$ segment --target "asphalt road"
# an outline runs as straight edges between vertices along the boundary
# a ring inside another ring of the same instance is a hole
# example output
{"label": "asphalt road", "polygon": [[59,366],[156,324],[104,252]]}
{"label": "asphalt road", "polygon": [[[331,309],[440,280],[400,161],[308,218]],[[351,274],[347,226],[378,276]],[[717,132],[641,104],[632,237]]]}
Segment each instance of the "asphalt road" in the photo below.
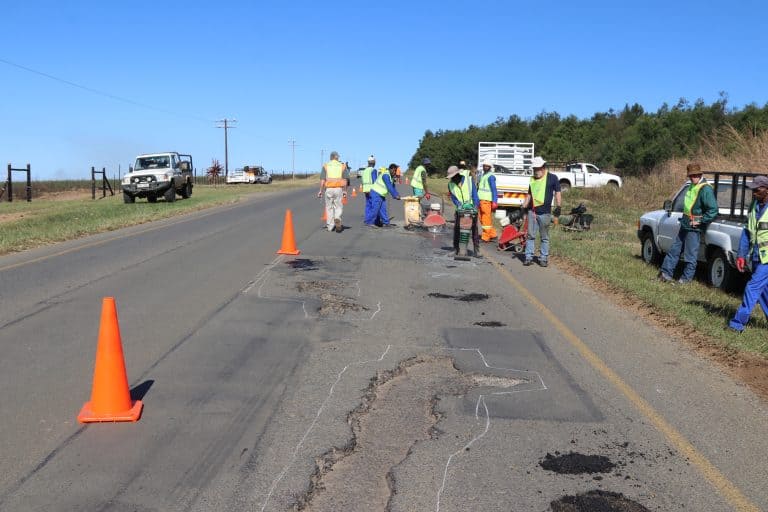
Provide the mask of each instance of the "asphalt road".
{"label": "asphalt road", "polygon": [[[322,230],[322,206],[309,189],[263,196],[235,205],[0,258],[0,432],[0,510],[207,511],[242,510],[549,511],[566,497],[599,490],[592,497],[605,503],[627,499],[650,510],[768,511],[768,407],[751,392],[665,334],[583,286],[556,268],[524,267],[509,254],[486,249],[484,259],[455,263],[449,237],[362,227],[362,196],[349,200],[342,234]],[[124,355],[133,396],[145,402],[140,422],[80,425],[75,418],[90,393],[102,298],[116,298]],[[277,256],[286,207],[292,208],[299,256]],[[583,473],[554,472],[541,464],[575,461]],[[390,202],[400,223],[403,203]]]}

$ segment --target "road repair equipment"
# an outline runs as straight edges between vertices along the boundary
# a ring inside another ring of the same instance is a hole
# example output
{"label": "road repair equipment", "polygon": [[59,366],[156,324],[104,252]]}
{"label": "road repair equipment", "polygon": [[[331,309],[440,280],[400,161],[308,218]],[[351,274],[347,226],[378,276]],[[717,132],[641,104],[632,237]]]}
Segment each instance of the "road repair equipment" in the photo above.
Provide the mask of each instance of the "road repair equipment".
{"label": "road repair equipment", "polygon": [[524,213],[522,209],[512,210],[508,217],[501,218],[500,223],[503,228],[501,235],[498,242],[498,250],[502,251],[511,250],[518,254],[523,252],[528,238],[528,216]]}
{"label": "road repair equipment", "polygon": [[91,398],[82,408],[77,418],[80,423],[137,421],[141,415],[143,404],[141,400],[131,400],[121,341],[115,301],[114,297],[107,297],[103,299]]}
{"label": "road repair equipment", "polygon": [[[434,233],[440,233],[444,231],[446,223],[446,221],[443,215],[444,207],[444,201],[442,197],[437,196],[438,202],[431,202],[426,205],[426,210],[424,213],[425,217],[423,223],[429,232]],[[434,198],[436,196],[430,196]]]}
{"label": "road repair equipment", "polygon": [[590,229],[593,220],[593,216],[589,214],[586,214],[587,209],[583,202],[576,207],[572,208],[569,215],[561,215],[559,221],[559,222],[564,231],[585,231]]}
{"label": "road repair equipment", "polygon": [[401,198],[404,204],[404,222],[405,226],[418,226],[422,225],[422,219],[420,202],[420,198],[416,196],[406,196]]}
{"label": "road repair equipment", "polygon": [[[426,230],[432,233],[440,233],[444,231],[446,221],[442,214],[444,207],[444,202],[443,198],[435,196],[430,196],[432,202],[424,196],[410,196],[403,197],[405,214],[405,229],[412,230]],[[434,202],[436,198],[440,202]]]}
{"label": "road repair equipment", "polygon": [[472,203],[465,203],[457,210],[459,226],[459,248],[458,252],[454,257],[455,260],[469,261],[470,259],[468,249],[468,245],[472,235],[472,229],[477,217],[477,210]]}
{"label": "road repair equipment", "polygon": [[296,247],[292,217],[292,213],[290,209],[286,210],[281,248],[277,252],[277,254],[294,255],[300,254],[300,251]]}

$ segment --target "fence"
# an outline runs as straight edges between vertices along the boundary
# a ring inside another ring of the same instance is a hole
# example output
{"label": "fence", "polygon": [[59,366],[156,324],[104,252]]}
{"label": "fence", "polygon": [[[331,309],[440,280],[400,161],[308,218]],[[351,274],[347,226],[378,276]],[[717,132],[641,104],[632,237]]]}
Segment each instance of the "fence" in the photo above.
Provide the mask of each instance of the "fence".
{"label": "fence", "polygon": [[96,171],[95,167],[91,167],[91,181],[92,199],[96,200],[96,174],[101,175],[101,182],[102,198],[106,197],[106,192],[108,188],[111,196],[114,196],[114,192],[110,183],[106,175],[106,169],[104,168],[100,171]]}
{"label": "fence", "polygon": [[7,169],[7,180],[6,184],[7,198],[8,203],[13,201],[13,172],[26,172],[26,198],[27,202],[31,202],[32,197],[31,176],[31,167],[28,163],[25,169],[14,169],[9,162]]}

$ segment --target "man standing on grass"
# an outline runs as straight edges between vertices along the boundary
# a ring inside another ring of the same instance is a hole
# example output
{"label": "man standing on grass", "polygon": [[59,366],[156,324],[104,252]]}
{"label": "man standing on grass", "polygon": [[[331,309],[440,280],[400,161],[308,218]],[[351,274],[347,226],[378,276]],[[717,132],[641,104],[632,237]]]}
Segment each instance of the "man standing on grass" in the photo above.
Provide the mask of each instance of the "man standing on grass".
{"label": "man standing on grass", "polygon": [[742,233],[736,263],[739,272],[744,272],[748,258],[751,257],[752,269],[752,275],[745,289],[742,303],[729,324],[730,329],[740,333],[745,329],[755,305],[759,303],[763,312],[768,320],[768,176],[757,176],[746,186],[753,190],[753,201],[750,207],[747,224]]}
{"label": "man standing on grass", "polygon": [[713,188],[702,176],[701,167],[696,163],[690,163],[687,167],[687,174],[691,183],[684,198],[683,215],[680,220],[680,230],[662,264],[658,279],[664,282],[673,282],[673,275],[682,254],[684,262],[684,269],[678,283],[687,284],[694,278],[698,256],[701,235],[718,214],[718,207]]}

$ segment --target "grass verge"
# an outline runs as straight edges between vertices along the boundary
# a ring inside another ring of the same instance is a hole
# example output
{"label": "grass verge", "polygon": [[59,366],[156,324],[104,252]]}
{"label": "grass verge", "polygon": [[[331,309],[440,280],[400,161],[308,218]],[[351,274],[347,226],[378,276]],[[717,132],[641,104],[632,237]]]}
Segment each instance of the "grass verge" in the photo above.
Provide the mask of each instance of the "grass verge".
{"label": "grass verge", "polygon": [[279,190],[317,185],[317,179],[310,178],[281,182],[274,182],[269,185],[221,185],[217,186],[197,185],[191,198],[168,203],[162,200],[151,204],[139,198],[135,204],[124,204],[121,192],[103,199],[91,200],[90,189],[82,192],[88,198],[64,199],[47,199],[43,197],[30,202],[15,200],[11,203],[0,202],[0,254],[15,252],[98,233],[149,222],[219,205],[235,203],[247,197]]}

